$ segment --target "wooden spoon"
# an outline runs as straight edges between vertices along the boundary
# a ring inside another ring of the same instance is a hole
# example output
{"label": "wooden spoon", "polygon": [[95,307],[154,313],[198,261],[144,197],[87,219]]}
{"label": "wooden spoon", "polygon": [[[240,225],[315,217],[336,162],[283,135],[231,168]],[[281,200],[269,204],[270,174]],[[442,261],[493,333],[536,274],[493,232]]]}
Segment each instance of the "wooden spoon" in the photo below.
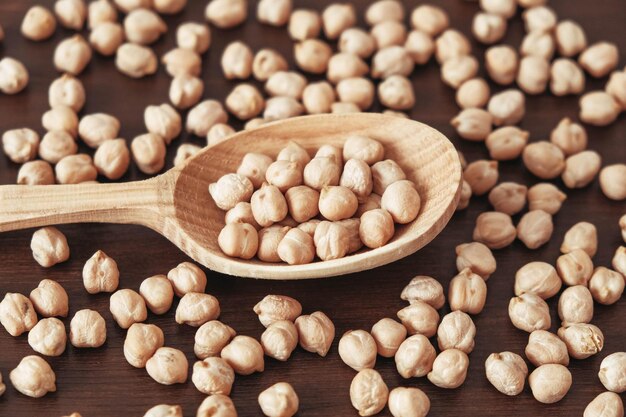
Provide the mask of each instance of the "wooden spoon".
{"label": "wooden spoon", "polygon": [[[123,183],[31,186],[9,185],[0,187],[0,232],[56,224],[87,222],[138,224],[148,227],[163,235],[196,261],[215,271],[236,276],[284,280],[335,276],[370,269],[407,256],[430,242],[445,226],[454,212],[460,196],[461,168],[456,148],[439,132],[421,123],[397,117],[360,113],[300,117],[268,124],[256,129],[235,134],[225,142],[202,150],[183,165],[149,180]],[[235,172],[243,156],[250,151],[274,156],[291,141],[299,143],[312,154],[324,143],[341,147],[348,135],[368,135],[384,144],[386,157],[395,160],[405,171],[408,178],[416,183],[422,202],[419,216],[411,223],[397,228],[394,238],[386,245],[374,250],[364,250],[340,259],[303,265],[271,264],[255,260],[231,259],[222,253],[217,243],[217,237],[224,224],[224,212],[217,208],[208,192],[208,185],[226,173]]]}

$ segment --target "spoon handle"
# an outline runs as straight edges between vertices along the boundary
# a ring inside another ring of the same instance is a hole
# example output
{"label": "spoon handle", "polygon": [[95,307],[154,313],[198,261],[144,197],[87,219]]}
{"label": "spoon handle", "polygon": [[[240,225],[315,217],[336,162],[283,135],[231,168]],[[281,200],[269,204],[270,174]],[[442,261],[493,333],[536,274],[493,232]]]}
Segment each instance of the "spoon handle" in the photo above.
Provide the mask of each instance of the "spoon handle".
{"label": "spoon handle", "polygon": [[21,185],[0,186],[0,232],[58,224],[94,222],[111,223],[139,224],[158,229],[160,217],[159,210],[161,201],[160,182],[157,177],[146,181],[108,184],[44,185],[31,186]]}

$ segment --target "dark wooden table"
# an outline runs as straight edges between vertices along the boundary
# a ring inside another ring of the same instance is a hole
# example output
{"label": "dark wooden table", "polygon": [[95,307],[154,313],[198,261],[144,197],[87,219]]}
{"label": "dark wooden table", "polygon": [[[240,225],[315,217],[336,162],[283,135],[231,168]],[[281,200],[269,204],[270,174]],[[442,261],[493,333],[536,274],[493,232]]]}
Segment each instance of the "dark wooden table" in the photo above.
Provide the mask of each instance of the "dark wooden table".
{"label": "dark wooden table", "polygon": [[[105,346],[96,350],[68,348],[61,357],[48,359],[56,373],[58,391],[40,399],[25,398],[9,385],[8,374],[23,356],[32,354],[25,334],[15,339],[0,329],[0,371],[8,386],[0,401],[0,416],[56,417],[78,411],[85,417],[112,416],[138,416],[157,403],[182,404],[186,416],[193,416],[204,396],[190,383],[168,387],[155,383],[144,370],[129,367],[121,353],[125,332],[116,326],[108,310],[108,294],[88,295],[82,285],[81,273],[84,262],[100,248],[119,262],[122,288],[137,289],[142,279],[154,274],[163,274],[187,257],[158,234],[140,227],[92,224],[61,226],[71,246],[71,260],[49,269],[43,269],[33,260],[29,246],[32,230],[0,235],[0,296],[9,291],[28,294],[42,278],[58,280],[70,295],[70,318],[78,309],[95,308],[106,318],[108,335]],[[516,269],[532,260],[555,262],[564,231],[580,220],[592,221],[598,228],[600,245],[594,264],[608,266],[615,249],[622,243],[616,221],[626,210],[624,202],[611,202],[602,195],[596,182],[584,189],[567,191],[569,199],[555,219],[555,233],[550,243],[536,251],[527,250],[519,241],[496,253],[498,269],[488,282],[489,294],[485,310],[474,318],[477,327],[476,348],[470,356],[470,370],[465,384],[456,391],[436,388],[424,378],[404,380],[396,373],[393,360],[379,358],[376,366],[389,386],[414,386],[423,389],[432,401],[431,416],[538,416],[580,416],[587,403],[604,390],[596,375],[601,361],[608,354],[626,348],[626,298],[611,307],[597,306],[593,322],[603,330],[606,339],[603,353],[583,361],[572,360],[573,387],[565,399],[555,405],[543,405],[534,400],[528,387],[517,397],[509,398],[496,391],[484,377],[484,362],[489,353],[507,350],[522,354],[528,335],[512,326],[506,313]],[[416,274],[433,275],[446,286],[455,273],[454,246],[471,240],[476,215],[490,208],[486,198],[475,198],[467,211],[457,213],[441,235],[420,252],[387,266],[350,276],[301,282],[275,282],[233,278],[209,272],[208,292],[218,297],[222,307],[221,319],[242,334],[259,337],[263,330],[251,307],[268,293],[291,295],[301,301],[305,312],[324,311],[333,319],[339,336],[348,329],[368,329],[381,317],[392,317],[405,304],[398,298],[403,287]],[[297,348],[287,364],[267,359],[265,373],[237,378],[232,396],[241,416],[261,416],[257,400],[259,392],[277,381],[289,381],[300,395],[300,416],[354,416],[347,391],[355,373],[341,362],[337,353],[338,336],[326,359]],[[13,56],[25,62],[32,76],[28,90],[16,96],[0,96],[0,130],[29,126],[43,133],[39,119],[47,107],[47,86],[58,76],[51,62],[54,46],[71,32],[59,29],[51,40],[33,44],[19,35],[19,23],[33,0],[0,0],[0,21],[7,33],[0,56]],[[157,76],[134,81],[116,72],[113,60],[96,56],[82,76],[88,95],[84,113],[103,111],[116,115],[122,122],[121,135],[129,140],[144,131],[143,110],[147,105],[166,102],[169,79],[161,68]],[[410,116],[445,132],[470,160],[488,157],[484,145],[460,141],[448,124],[457,111],[452,90],[441,84],[436,63],[417,68],[412,77],[418,101]],[[241,38],[253,48],[272,47],[284,53],[293,65],[292,43],[284,29],[263,27],[250,17],[245,25],[232,31],[213,30],[213,43],[204,63],[205,96],[222,100],[235,83],[223,80],[218,59],[226,43]],[[590,41],[611,40],[626,54],[626,3],[622,0],[560,0],[550,3],[562,18],[571,18],[583,24]],[[556,99],[547,94],[528,99],[527,115],[521,126],[531,131],[532,140],[544,139],[563,116],[577,117],[577,98]],[[626,118],[623,113],[618,122],[607,128],[589,128],[589,147],[601,153],[604,164],[626,162]],[[194,328],[175,324],[173,310],[161,317],[150,315],[148,321],[164,329],[167,345],[182,349],[192,364]],[[450,13],[452,25],[468,34],[476,3],[457,0],[438,0]],[[518,161],[501,163],[501,179],[533,184],[537,182]],[[185,20],[202,20],[206,0],[192,0],[184,13],[166,20],[172,29]],[[0,155],[0,183],[14,183],[19,167]],[[511,22],[506,42],[519,46],[523,28],[519,15]],[[204,139],[185,135],[169,148],[167,167],[171,167],[176,146],[186,141],[204,145]],[[172,31],[154,46],[160,55],[173,46]],[[330,1],[296,0],[297,6],[320,9]],[[127,181],[146,177],[133,166],[122,180]],[[555,297],[550,300],[554,332],[558,327]],[[606,80],[588,80],[588,88],[602,89]],[[369,1],[355,0],[360,16]],[[485,48],[475,44],[474,49],[481,57]],[[409,9],[419,2],[405,1]],[[386,409],[379,415],[390,416]]]}

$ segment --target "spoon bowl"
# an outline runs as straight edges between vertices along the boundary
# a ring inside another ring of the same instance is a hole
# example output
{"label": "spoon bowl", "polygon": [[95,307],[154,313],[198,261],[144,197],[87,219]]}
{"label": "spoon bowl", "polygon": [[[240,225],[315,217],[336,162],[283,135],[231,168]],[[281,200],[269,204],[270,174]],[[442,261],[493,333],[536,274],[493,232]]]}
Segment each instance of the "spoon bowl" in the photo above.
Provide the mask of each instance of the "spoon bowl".
{"label": "spoon bowl", "polygon": [[[240,132],[214,146],[205,148],[182,165],[150,180],[126,183],[43,186],[0,186],[0,231],[55,224],[79,222],[102,222],[139,224],[152,228],[167,238],[192,258],[212,270],[235,276],[283,280],[327,277],[357,272],[389,263],[413,253],[431,241],[445,226],[456,209],[461,191],[461,168],[457,152],[447,138],[436,130],[421,123],[401,118],[376,114],[357,113],[300,117],[267,124],[253,130]],[[263,153],[273,157],[291,141],[298,143],[313,155],[320,146],[329,144],[341,147],[349,135],[364,135],[380,141],[385,148],[385,158],[395,160],[416,185],[421,198],[421,208],[418,217],[409,224],[397,226],[395,235],[385,246],[375,249],[366,249],[339,259],[302,265],[275,264],[262,262],[256,259],[246,260],[231,258],[222,253],[217,242],[219,233],[224,226],[224,212],[217,207],[208,193],[208,185],[228,173],[235,172],[244,155],[249,152]]]}

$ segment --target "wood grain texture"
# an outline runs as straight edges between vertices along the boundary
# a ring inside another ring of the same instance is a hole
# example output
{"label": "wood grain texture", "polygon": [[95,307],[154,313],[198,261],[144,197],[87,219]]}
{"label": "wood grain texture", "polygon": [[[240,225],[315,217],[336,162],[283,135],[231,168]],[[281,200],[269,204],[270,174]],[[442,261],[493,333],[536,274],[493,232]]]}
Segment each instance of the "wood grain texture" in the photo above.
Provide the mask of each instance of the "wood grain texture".
{"label": "wood grain texture", "polygon": [[[29,246],[32,230],[0,234],[0,292],[29,293],[42,278],[57,279],[70,293],[70,315],[83,308],[97,309],[107,320],[108,340],[103,348],[92,350],[68,349],[61,357],[49,359],[58,376],[58,391],[38,400],[19,395],[10,385],[0,400],[0,416],[23,417],[59,417],[78,410],[86,417],[115,416],[140,416],[150,407],[160,402],[181,403],[187,416],[193,416],[203,397],[191,383],[169,387],[158,385],[144,371],[130,367],[123,358],[122,347],[125,332],[115,325],[108,310],[108,295],[89,296],[82,286],[81,273],[84,262],[99,248],[117,260],[121,273],[121,287],[137,289],[142,279],[154,274],[163,273],[188,258],[157,233],[139,226],[90,224],[60,226],[68,238],[72,253],[69,261],[49,269],[40,268],[31,257]],[[554,405],[542,405],[534,400],[527,386],[519,397],[509,398],[496,391],[484,377],[484,361],[491,352],[507,350],[522,354],[528,335],[512,327],[506,312],[513,288],[514,272],[531,260],[556,261],[564,231],[581,219],[596,223],[601,244],[594,264],[608,266],[615,249],[622,243],[617,226],[618,219],[626,210],[623,203],[605,199],[596,181],[586,189],[567,191],[568,199],[556,219],[553,241],[536,251],[527,250],[518,240],[511,247],[495,252],[499,268],[488,281],[489,293],[485,310],[474,318],[477,327],[476,348],[471,355],[467,382],[459,390],[439,390],[423,378],[405,381],[397,375],[392,360],[378,358],[377,366],[389,386],[420,386],[432,401],[431,416],[580,416],[587,403],[604,390],[597,377],[600,361],[609,353],[626,348],[625,298],[613,306],[597,306],[593,322],[601,327],[607,340],[602,354],[583,361],[572,360],[573,387],[565,399]],[[233,279],[208,271],[208,292],[220,298],[223,320],[242,334],[259,337],[263,329],[251,309],[267,293],[287,294],[301,300],[305,313],[321,309],[333,319],[339,336],[348,329],[368,329],[381,317],[393,317],[404,304],[398,297],[405,284],[417,273],[436,276],[446,287],[454,273],[454,246],[470,240],[476,216],[489,207],[486,198],[476,198],[465,212],[457,213],[437,239],[412,256],[371,271],[332,279],[289,282]],[[326,359],[297,349],[288,363],[267,360],[265,373],[237,378],[232,395],[241,416],[262,416],[256,400],[260,391],[279,380],[292,383],[300,396],[301,416],[355,416],[347,393],[354,373],[337,356],[337,338]],[[53,39],[37,45],[18,36],[18,26],[25,11],[35,0],[0,0],[0,22],[7,33],[0,55],[21,58],[31,70],[31,83],[26,92],[14,97],[0,96],[0,131],[25,126],[40,128],[40,116],[47,108],[47,87],[56,76],[51,60],[53,48],[68,32],[59,29]],[[81,78],[89,95],[84,113],[109,112],[122,119],[122,136],[129,139],[143,132],[143,107],[167,101],[168,78],[164,72],[143,80],[131,80],[116,72],[112,59],[96,57]],[[412,78],[418,100],[411,116],[442,131],[472,160],[488,157],[484,145],[460,141],[448,123],[458,110],[454,102],[454,92],[441,83],[437,64],[417,68]],[[213,46],[203,61],[206,96],[223,100],[235,83],[222,80],[218,56],[229,41],[243,38],[253,49],[270,46],[282,52],[293,65],[292,43],[282,29],[263,27],[250,18],[246,25],[229,32],[213,30]],[[561,17],[582,22],[590,41],[610,40],[625,52],[626,3],[622,0],[555,0],[550,3]],[[558,98],[545,95],[528,98],[528,109],[522,127],[531,131],[531,140],[544,140],[562,117],[577,115],[577,98]],[[588,128],[591,149],[598,150],[606,164],[626,161],[626,118],[623,114],[614,125],[604,128]],[[173,310],[161,317],[150,316],[148,322],[159,325],[165,331],[166,345],[181,348],[192,361],[194,328],[175,324]],[[0,330],[0,370],[6,382],[9,373],[24,355],[32,354],[25,335],[15,339]],[[450,12],[452,24],[468,34],[476,3],[458,0],[437,1]],[[517,160],[500,164],[501,180],[533,184],[538,182]],[[193,0],[183,15],[165,19],[172,28],[185,20],[201,20],[205,1]],[[0,155],[0,183],[14,184],[18,167]],[[519,16],[511,22],[506,42],[519,46],[523,26]],[[186,142],[205,144],[202,138],[183,136],[169,149],[167,166],[171,168],[176,144]],[[295,0],[296,6],[320,9],[330,1]],[[155,45],[160,55],[173,46],[172,34]],[[123,181],[147,178],[133,166]],[[555,299],[550,300],[554,331],[559,326]],[[607,80],[588,80],[588,89],[601,89]],[[354,2],[361,13],[369,1],[359,0]],[[473,45],[481,58],[485,47]],[[419,1],[407,0],[404,4],[413,8]],[[387,409],[379,415],[390,416]]]}

